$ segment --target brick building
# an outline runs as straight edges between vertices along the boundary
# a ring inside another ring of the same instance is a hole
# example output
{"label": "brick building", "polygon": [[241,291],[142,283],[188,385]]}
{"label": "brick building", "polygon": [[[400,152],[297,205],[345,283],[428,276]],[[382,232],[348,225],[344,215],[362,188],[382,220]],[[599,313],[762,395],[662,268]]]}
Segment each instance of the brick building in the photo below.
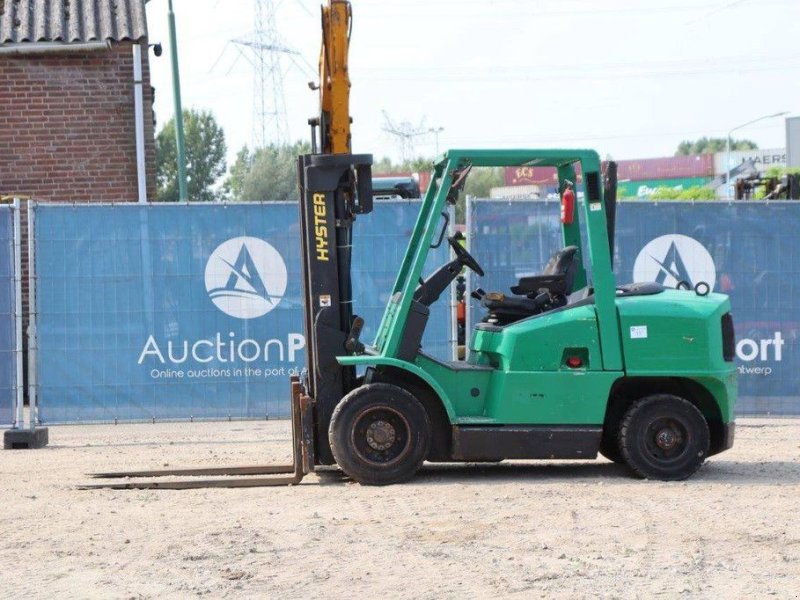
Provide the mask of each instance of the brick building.
{"label": "brick building", "polygon": [[[145,0],[0,0],[0,197],[15,196],[41,202],[122,202],[153,201],[156,196],[153,91],[150,85]],[[22,252],[23,322],[27,348],[28,310],[27,217],[23,202]]]}
{"label": "brick building", "polygon": [[[38,201],[81,202],[136,202],[139,198],[155,199],[155,166],[153,96],[149,75],[145,0],[0,0],[0,196],[26,196]],[[137,86],[138,58],[141,62],[141,86]],[[137,121],[137,87],[141,90]]]}

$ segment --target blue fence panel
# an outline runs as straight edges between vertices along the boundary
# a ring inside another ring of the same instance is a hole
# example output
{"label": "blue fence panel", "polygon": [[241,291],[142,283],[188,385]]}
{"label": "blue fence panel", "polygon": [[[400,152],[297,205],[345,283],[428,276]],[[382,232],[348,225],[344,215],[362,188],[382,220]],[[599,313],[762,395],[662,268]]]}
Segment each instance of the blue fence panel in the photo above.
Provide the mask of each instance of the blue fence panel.
{"label": "blue fence panel", "polygon": [[[35,214],[36,295],[38,340],[37,369],[41,421],[49,423],[181,419],[260,418],[289,415],[288,376],[304,368],[304,349],[298,208],[292,203],[220,205],[76,206],[40,205]],[[377,308],[392,288],[387,276],[398,267],[389,263],[407,243],[406,224],[417,214],[418,202],[377,206],[374,215],[360,217],[356,225],[355,308],[373,328],[382,315]],[[440,352],[449,335],[440,327],[433,327],[427,341]]]}
{"label": "blue fence panel", "polygon": [[[359,217],[354,226],[353,280],[355,312],[365,318],[365,325],[361,337],[364,342],[371,343],[375,340],[382,316],[389,299],[420,209],[420,201],[384,201],[375,203],[373,212]],[[444,360],[451,360],[451,300],[446,292],[432,307],[422,344],[425,352]],[[428,256],[423,277],[450,260],[448,243],[444,242],[439,248],[431,250]]]}
{"label": "blue fence panel", "polygon": [[[766,203],[620,203],[617,215],[614,269],[618,283],[653,280],[673,287],[679,278],[690,282],[707,281],[716,290],[730,295],[737,336],[737,366],[739,370],[740,397],[736,410],[741,414],[800,414],[800,392],[795,375],[800,369],[800,264],[796,250],[800,228],[800,204],[791,202]],[[561,246],[558,204],[538,201],[504,201],[476,200],[471,203],[470,228],[472,252],[488,273],[484,278],[473,278],[473,287],[505,291],[523,274],[540,271],[550,254]],[[481,318],[483,311],[473,300],[471,311],[473,323]]]}
{"label": "blue fence panel", "polygon": [[[508,291],[509,286],[514,285],[521,276],[539,274],[551,255],[563,246],[559,218],[560,206],[559,202],[526,201],[472,200],[471,206],[469,239],[471,252],[484,269],[485,275],[479,278],[475,273],[470,274],[473,288],[480,287],[487,291]],[[473,300],[471,315],[479,321],[481,316],[481,305]]]}
{"label": "blue fence panel", "polygon": [[134,206],[38,206],[35,213],[37,329],[38,333],[37,371],[41,421],[46,422],[137,420],[183,418],[262,418],[285,411],[286,375],[301,366],[303,342],[297,213],[296,206],[283,204],[259,211],[259,206],[182,205]]}
{"label": "blue fence panel", "polygon": [[16,328],[14,256],[13,221],[13,207],[6,205],[0,205],[0,427],[10,426],[14,421],[14,410],[17,386],[16,377],[16,365],[18,358],[18,350],[16,346]]}
{"label": "blue fence panel", "polygon": [[[740,398],[736,410],[741,414],[800,414],[800,385],[796,382],[800,368],[800,258],[797,251],[800,234],[800,202],[671,203],[624,203],[620,205],[617,224],[618,240],[615,255],[615,269],[619,282],[654,279],[666,285],[675,285],[675,275],[694,284],[701,280],[713,285],[713,290],[729,294],[736,331]],[[671,273],[667,274],[655,259],[667,266]]]}

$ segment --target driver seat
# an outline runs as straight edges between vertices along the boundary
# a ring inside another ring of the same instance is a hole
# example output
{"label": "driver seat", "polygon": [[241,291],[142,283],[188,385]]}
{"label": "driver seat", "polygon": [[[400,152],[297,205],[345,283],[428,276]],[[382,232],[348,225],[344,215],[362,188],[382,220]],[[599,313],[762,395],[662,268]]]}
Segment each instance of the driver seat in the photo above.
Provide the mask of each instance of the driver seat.
{"label": "driver seat", "polygon": [[579,247],[572,245],[564,248],[553,254],[540,275],[521,278],[516,286],[511,287],[512,293],[516,295],[534,296],[546,291],[550,296],[561,296],[565,298],[573,292],[574,283],[578,268],[576,258]]}
{"label": "driver seat", "polygon": [[511,292],[519,297],[511,297],[499,292],[485,294],[481,299],[481,304],[490,311],[484,322],[504,326],[531,316],[566,305],[568,295],[572,293],[575,279],[579,265],[577,260],[578,246],[568,246],[552,255],[540,275],[521,278],[517,285],[511,287]]}

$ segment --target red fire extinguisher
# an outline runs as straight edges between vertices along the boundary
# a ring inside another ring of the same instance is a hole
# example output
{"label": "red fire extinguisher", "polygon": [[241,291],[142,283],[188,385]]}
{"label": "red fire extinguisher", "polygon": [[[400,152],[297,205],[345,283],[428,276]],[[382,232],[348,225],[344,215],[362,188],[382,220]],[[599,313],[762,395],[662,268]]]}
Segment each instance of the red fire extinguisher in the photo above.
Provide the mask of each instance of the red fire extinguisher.
{"label": "red fire extinguisher", "polygon": [[560,218],[562,224],[572,224],[574,219],[575,201],[575,195],[572,188],[569,184],[563,192],[561,200],[561,207]]}

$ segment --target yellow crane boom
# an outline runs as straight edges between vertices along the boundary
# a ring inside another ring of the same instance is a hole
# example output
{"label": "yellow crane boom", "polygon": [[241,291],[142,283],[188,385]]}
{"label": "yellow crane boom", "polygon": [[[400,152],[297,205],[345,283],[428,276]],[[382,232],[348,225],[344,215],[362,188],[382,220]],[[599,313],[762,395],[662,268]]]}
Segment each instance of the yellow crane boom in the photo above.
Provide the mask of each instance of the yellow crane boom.
{"label": "yellow crane boom", "polygon": [[351,135],[350,130],[351,120],[349,108],[350,83],[348,65],[349,44],[352,27],[352,8],[349,0],[328,0],[327,5],[322,5],[322,42],[319,65],[320,81],[320,130],[321,154],[343,154],[351,152]]}

